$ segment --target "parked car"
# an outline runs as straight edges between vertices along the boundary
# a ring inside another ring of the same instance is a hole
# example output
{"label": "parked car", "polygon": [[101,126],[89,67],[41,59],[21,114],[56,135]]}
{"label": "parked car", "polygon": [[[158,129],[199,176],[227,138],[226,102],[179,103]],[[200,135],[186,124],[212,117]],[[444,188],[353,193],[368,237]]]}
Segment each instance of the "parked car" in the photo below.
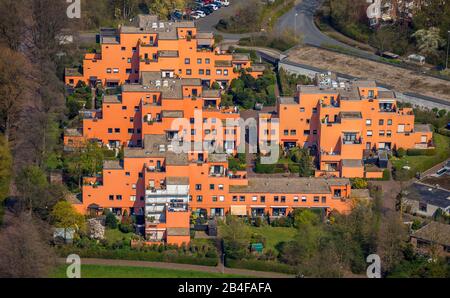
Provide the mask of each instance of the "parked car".
{"label": "parked car", "polygon": [[218,10],[219,9],[217,5],[213,4],[209,4],[205,6],[208,7],[212,9],[214,11]]}
{"label": "parked car", "polygon": [[199,17],[201,17],[202,18],[206,16],[206,13],[202,10],[197,10],[193,12],[199,15]]}
{"label": "parked car", "polygon": [[230,4],[229,0],[216,0],[217,3],[218,1],[221,5],[226,7],[230,5]]}
{"label": "parked car", "polygon": [[214,10],[211,8],[207,6],[204,7],[199,10],[203,11],[206,15],[212,14],[210,13],[213,13]]}
{"label": "parked car", "polygon": [[197,20],[201,18],[200,14],[198,12],[194,12],[190,15],[192,19]]}
{"label": "parked car", "polygon": [[220,7],[221,9],[222,5],[219,1],[214,1],[212,4],[216,5],[219,9]]}
{"label": "parked car", "polygon": [[183,18],[183,14],[179,11],[176,11],[171,14],[171,19],[175,21],[177,20],[181,20]]}

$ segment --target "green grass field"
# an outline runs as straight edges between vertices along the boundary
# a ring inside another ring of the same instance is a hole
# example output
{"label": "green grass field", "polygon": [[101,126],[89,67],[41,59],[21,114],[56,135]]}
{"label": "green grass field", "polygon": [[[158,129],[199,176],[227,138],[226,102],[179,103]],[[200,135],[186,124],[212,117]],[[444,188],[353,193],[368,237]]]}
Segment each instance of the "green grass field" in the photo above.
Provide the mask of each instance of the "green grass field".
{"label": "green grass field", "polygon": [[[248,276],[243,276],[227,274],[213,273],[197,271],[185,270],[164,269],[158,268],[139,267],[117,266],[89,265],[82,265],[81,272],[81,277],[84,278],[243,278]],[[57,267],[50,277],[55,278],[66,278],[66,265],[62,265]]]}
{"label": "green grass field", "polygon": [[259,234],[264,236],[266,240],[265,249],[275,249],[275,247],[279,242],[288,241],[292,240],[296,234],[297,230],[294,228],[282,227],[278,227],[265,226],[261,227],[251,227],[252,234],[253,233]]}
{"label": "green grass field", "polygon": [[119,241],[121,241],[125,239],[127,241],[131,241],[131,237],[133,236],[133,233],[122,233],[120,230],[116,229],[106,229],[105,232],[105,237],[109,243],[113,243]]}
{"label": "green grass field", "polygon": [[450,155],[450,138],[436,133],[434,135],[434,139],[436,150],[436,154],[432,156],[424,156],[426,155],[418,156],[406,156],[402,158],[392,158],[391,162],[395,168],[400,168],[404,166],[409,166],[414,170],[422,172],[447,159]]}

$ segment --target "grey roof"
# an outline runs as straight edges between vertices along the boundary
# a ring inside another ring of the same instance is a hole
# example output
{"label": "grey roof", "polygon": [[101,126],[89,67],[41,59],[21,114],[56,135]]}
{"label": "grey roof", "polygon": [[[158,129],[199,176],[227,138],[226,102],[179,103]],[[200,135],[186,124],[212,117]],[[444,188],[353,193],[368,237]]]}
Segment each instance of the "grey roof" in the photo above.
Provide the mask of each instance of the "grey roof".
{"label": "grey roof", "polygon": [[158,39],[165,39],[169,40],[174,39],[178,39],[178,35],[177,28],[195,28],[195,23],[191,21],[174,22],[160,21],[156,15],[138,15],[134,22],[133,26],[124,26],[120,27],[121,33],[130,34],[154,33],[158,34]]}
{"label": "grey roof", "polygon": [[420,183],[413,183],[407,190],[406,197],[410,200],[415,200],[429,204],[444,209],[450,207],[450,191],[432,186]]}
{"label": "grey roof", "polygon": [[162,158],[166,158],[166,164],[171,165],[188,165],[188,155],[184,153],[179,154],[172,151],[168,151],[168,146],[172,142],[168,141],[165,135],[145,135],[144,140],[144,148],[124,148],[124,156],[128,158],[154,158],[158,157]]}
{"label": "grey roof", "polygon": [[179,56],[179,52],[176,50],[160,50],[162,51],[158,51],[158,56],[161,57],[177,57]]}
{"label": "grey roof", "polygon": [[413,237],[436,243],[443,245],[450,246],[450,225],[433,221],[421,228],[412,234]]}
{"label": "grey roof", "polygon": [[339,113],[340,118],[345,119],[362,119],[362,115],[361,112],[353,111],[344,111]]}
{"label": "grey roof", "polygon": [[188,228],[167,228],[167,236],[189,236],[190,234],[190,229]]}
{"label": "grey roof", "polygon": [[232,55],[232,60],[235,61],[250,61],[250,54],[246,53],[235,53],[233,54]]}
{"label": "grey roof", "polygon": [[68,136],[77,137],[81,137],[83,135],[81,131],[77,129],[66,129],[64,133],[64,135]]}
{"label": "grey roof", "polygon": [[208,156],[209,162],[226,162],[228,160],[227,155],[228,154],[221,154],[215,153],[213,154],[209,154]]}
{"label": "grey roof", "polygon": [[381,99],[392,99],[396,98],[395,92],[391,91],[379,91],[378,94],[378,98]]}
{"label": "grey roof", "polygon": [[432,131],[430,127],[430,125],[426,124],[414,124],[414,131],[419,132],[430,132]]}
{"label": "grey roof", "polygon": [[201,79],[177,78],[162,78],[160,72],[141,72],[141,84],[126,84],[122,86],[123,92],[161,92],[164,99],[183,99],[182,90],[182,86],[201,86]]}
{"label": "grey roof", "polygon": [[118,170],[123,169],[122,163],[118,160],[105,160],[103,166],[104,169],[109,170]]}
{"label": "grey roof", "polygon": [[122,101],[121,95],[115,94],[117,95],[105,95],[103,98],[103,102],[106,103],[121,103]]}
{"label": "grey roof", "polygon": [[355,167],[353,168],[363,167],[363,165],[362,160],[358,159],[343,159],[342,161],[343,167]]}
{"label": "grey roof", "polygon": [[180,110],[181,111],[177,111],[166,110],[162,111],[162,117],[165,118],[183,118],[184,114],[184,112]]}
{"label": "grey roof", "polygon": [[169,185],[189,185],[189,177],[167,177],[166,180],[166,184]]}
{"label": "grey roof", "polygon": [[294,97],[280,97],[279,100],[280,104],[297,104],[297,103]]}
{"label": "grey roof", "polygon": [[202,91],[202,94],[203,98],[220,98],[221,94],[221,91],[219,90],[210,89],[206,89]]}
{"label": "grey roof", "polygon": [[66,68],[65,71],[65,76],[81,76],[80,72],[79,72],[78,68]]}
{"label": "grey roof", "polygon": [[250,178],[249,181],[248,186],[230,186],[230,193],[267,193],[290,194],[327,194],[331,192],[330,186],[338,186],[349,185],[350,183],[349,179],[341,178],[326,179],[322,178],[272,178],[274,177],[266,178]]}

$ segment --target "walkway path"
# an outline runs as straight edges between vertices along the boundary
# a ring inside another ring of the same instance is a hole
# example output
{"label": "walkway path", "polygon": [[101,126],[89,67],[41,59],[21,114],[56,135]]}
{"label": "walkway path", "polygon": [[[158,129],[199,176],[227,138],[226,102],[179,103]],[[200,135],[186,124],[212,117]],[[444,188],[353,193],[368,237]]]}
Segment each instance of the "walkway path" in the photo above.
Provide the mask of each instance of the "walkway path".
{"label": "walkway path", "polygon": [[[293,278],[294,276],[285,274],[270,272],[255,271],[251,270],[227,268],[224,268],[220,265],[216,267],[205,266],[185,264],[173,263],[156,262],[138,261],[128,260],[106,259],[98,259],[82,258],[82,264],[89,265],[114,266],[144,267],[151,268],[155,268],[179,270],[186,270],[216,273],[232,274],[236,275],[253,277],[264,278]],[[66,260],[61,258],[57,261],[64,264]]]}

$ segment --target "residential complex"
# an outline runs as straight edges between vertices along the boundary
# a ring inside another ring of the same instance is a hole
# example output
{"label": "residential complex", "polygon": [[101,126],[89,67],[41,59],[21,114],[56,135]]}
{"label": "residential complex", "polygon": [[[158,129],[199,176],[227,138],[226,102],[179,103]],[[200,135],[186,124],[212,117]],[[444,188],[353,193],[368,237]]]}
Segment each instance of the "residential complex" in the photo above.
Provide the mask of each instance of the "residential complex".
{"label": "residential complex", "polygon": [[285,147],[303,146],[312,148],[316,156],[317,166],[316,177],[323,176],[381,178],[383,170],[369,162],[375,159],[383,159],[383,151],[401,148],[418,148],[425,149],[433,146],[432,141],[432,132],[429,126],[415,124],[412,108],[399,108],[393,91],[382,91],[373,81],[337,81],[325,76],[317,79],[319,83],[315,86],[298,86],[298,91],[296,96],[292,98],[280,98],[277,111],[279,120],[280,143]]}
{"label": "residential complex", "polygon": [[[296,98],[279,98],[276,114],[260,113],[260,120],[279,118],[279,124],[275,121],[259,121],[259,141],[279,144],[285,147],[304,146],[312,148],[317,158],[316,177],[311,178],[262,176],[230,169],[228,161],[245,143],[246,132],[237,107],[225,107],[220,103],[223,90],[243,69],[256,77],[263,73],[265,67],[252,64],[248,55],[224,53],[215,47],[212,34],[197,32],[193,22],[160,22],[155,16],[140,16],[135,26],[121,27],[117,30],[103,30],[99,37],[102,48],[102,54],[87,54],[83,64],[83,71],[66,70],[66,84],[73,86],[82,81],[93,86],[101,85],[121,91],[103,96],[101,108],[81,111],[82,128],[66,130],[64,140],[67,151],[82,147],[90,140],[116,150],[123,149],[123,159],[105,161],[101,176],[83,178],[82,200],[74,205],[82,213],[97,213],[108,208],[117,215],[132,214],[145,216],[145,238],[150,243],[188,244],[191,213],[202,214],[206,216],[243,215],[280,217],[287,215],[296,208],[320,208],[329,212],[333,210],[344,213],[352,209],[350,177],[379,178],[381,171],[368,172],[363,159],[376,149],[407,148],[425,148],[431,146],[431,132],[427,127],[415,125],[411,109],[398,109],[393,92],[379,90],[374,82],[362,81],[320,83],[316,86],[299,86]],[[219,89],[210,88],[214,82],[219,83]]]}
{"label": "residential complex", "polygon": [[98,37],[101,47],[101,53],[89,53],[85,55],[82,70],[76,69],[66,69],[65,84],[76,85],[79,80],[94,86],[101,83],[109,88],[123,84],[138,83],[142,72],[160,72],[163,78],[171,79],[180,77],[185,78],[201,78],[202,84],[208,86],[216,82],[224,86],[239,76],[238,69],[245,69],[255,76],[262,74],[264,68],[258,65],[252,65],[248,55],[236,54],[227,54],[214,45],[215,41],[212,33],[198,32],[193,21],[173,22],[164,22],[159,20],[157,16],[151,15],[139,15],[131,26],[121,26],[117,29],[102,29]]}

